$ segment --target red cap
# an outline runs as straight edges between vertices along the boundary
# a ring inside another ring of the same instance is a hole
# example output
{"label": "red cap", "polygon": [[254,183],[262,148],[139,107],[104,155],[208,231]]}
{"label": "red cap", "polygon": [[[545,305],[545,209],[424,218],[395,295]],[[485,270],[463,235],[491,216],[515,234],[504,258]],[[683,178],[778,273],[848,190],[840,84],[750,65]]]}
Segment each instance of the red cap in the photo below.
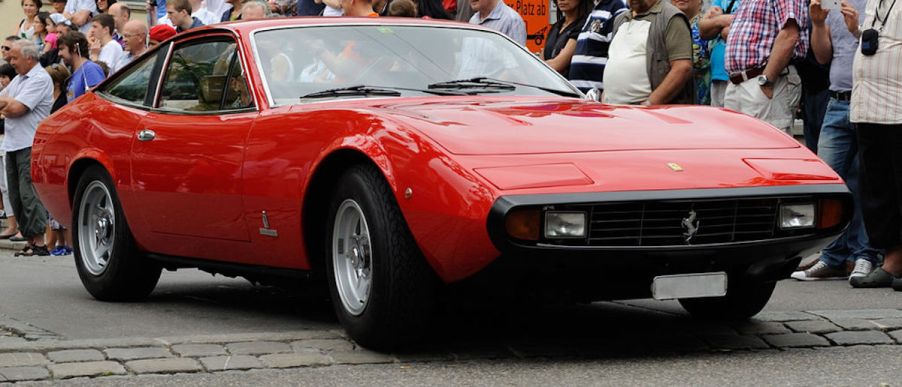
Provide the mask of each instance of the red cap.
{"label": "red cap", "polygon": [[150,40],[161,42],[170,38],[177,34],[176,30],[172,27],[163,23],[158,25],[154,26],[150,29]]}

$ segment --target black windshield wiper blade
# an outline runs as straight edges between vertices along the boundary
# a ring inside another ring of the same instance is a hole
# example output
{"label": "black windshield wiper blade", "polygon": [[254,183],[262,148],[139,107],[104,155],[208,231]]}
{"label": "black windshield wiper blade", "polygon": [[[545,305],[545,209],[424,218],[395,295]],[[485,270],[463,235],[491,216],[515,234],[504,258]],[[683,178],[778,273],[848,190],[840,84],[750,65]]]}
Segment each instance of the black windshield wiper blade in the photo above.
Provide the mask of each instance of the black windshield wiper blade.
{"label": "black windshield wiper blade", "polygon": [[443,90],[439,90],[421,89],[415,88],[393,87],[384,87],[395,90],[408,91],[412,91],[430,94],[446,96],[450,96],[469,95],[466,93],[461,91]]}
{"label": "black windshield wiper blade", "polygon": [[412,91],[430,94],[447,96],[466,95],[468,94],[459,91],[441,90],[433,90],[410,88],[397,87],[377,86],[358,85],[348,87],[325,90],[308,94],[299,98],[319,98],[349,96],[401,96],[400,91]]}
{"label": "black windshield wiper blade", "polygon": [[401,92],[392,89],[375,87],[363,85],[352,86],[325,90],[307,94],[300,97],[301,99],[312,98],[322,98],[346,96],[400,96]]}
{"label": "black windshield wiper blade", "polygon": [[432,89],[459,89],[482,88],[491,88],[509,90],[514,90],[516,87],[512,84],[508,82],[501,82],[485,77],[476,77],[474,78],[455,80],[434,83],[428,85],[427,88]]}
{"label": "black windshield wiper blade", "polygon": [[558,95],[577,98],[582,97],[577,93],[572,91],[555,89],[540,86],[517,82],[501,80],[488,77],[476,77],[473,78],[435,83],[428,86],[430,88],[477,88],[482,87],[501,88],[506,87],[512,90],[517,86],[533,88]]}

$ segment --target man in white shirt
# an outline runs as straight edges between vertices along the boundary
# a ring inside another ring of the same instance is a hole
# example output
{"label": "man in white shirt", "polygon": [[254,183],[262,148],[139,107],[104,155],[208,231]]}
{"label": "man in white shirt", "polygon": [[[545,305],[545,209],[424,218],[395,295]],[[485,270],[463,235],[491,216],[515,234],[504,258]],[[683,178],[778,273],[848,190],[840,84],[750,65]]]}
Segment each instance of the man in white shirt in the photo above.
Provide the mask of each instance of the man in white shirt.
{"label": "man in white shirt", "polygon": [[221,18],[221,13],[218,15],[212,12],[203,5],[203,0],[189,0],[192,10],[191,16],[201,21],[205,25],[209,25],[219,23]]}
{"label": "man in white shirt", "polygon": [[[847,22],[850,32],[861,41],[853,61],[853,83],[850,105],[850,120],[856,129],[860,162],[860,176],[862,213],[871,246],[885,251],[883,264],[865,277],[850,279],[851,286],[868,288],[892,286],[896,291],[902,291],[902,188],[902,158],[899,153],[902,148],[902,106],[899,102],[899,97],[902,93],[902,72],[899,65],[902,54],[902,4],[892,1],[868,0],[865,10],[865,19],[861,27],[854,22]],[[850,13],[845,5],[842,14]]]}
{"label": "man in white shirt", "polygon": [[127,22],[123,29],[123,36],[125,43],[125,53],[115,67],[115,71],[119,70],[146,51],[146,45],[148,30],[144,22],[133,20]]}
{"label": "man in white shirt", "polygon": [[472,9],[476,11],[469,21],[469,23],[483,26],[500,32],[504,34],[521,45],[525,46],[526,42],[526,28],[525,23],[519,13],[508,6],[502,0],[469,0]]}
{"label": "man in white shirt", "polygon": [[106,63],[109,67],[111,72],[115,72],[123,54],[123,50],[121,45],[113,39],[112,35],[114,31],[114,22],[113,17],[108,14],[101,14],[93,17],[91,32],[94,39],[90,53],[92,61]]}
{"label": "man in white shirt", "polygon": [[34,43],[28,40],[21,40],[13,43],[10,52],[10,62],[18,74],[13,80],[0,94],[0,112],[5,118],[5,135],[0,150],[6,152],[6,170],[10,201],[21,233],[28,241],[28,246],[15,256],[50,255],[43,237],[47,220],[47,212],[35,191],[31,177],[31,151],[37,126],[48,116],[53,102],[53,83],[49,75],[39,63],[40,53]]}
{"label": "man in white shirt", "polygon": [[688,20],[684,14],[667,0],[638,0],[629,2],[630,11],[621,13],[614,20],[612,37],[603,79],[604,87],[604,102],[611,104],[655,105],[694,102],[690,80],[692,75],[692,45],[691,32]]}
{"label": "man in white shirt", "polygon": [[79,32],[87,35],[91,27],[92,16],[98,13],[95,1],[93,0],[68,0],[65,7],[63,15],[67,19],[75,26],[79,28]]}

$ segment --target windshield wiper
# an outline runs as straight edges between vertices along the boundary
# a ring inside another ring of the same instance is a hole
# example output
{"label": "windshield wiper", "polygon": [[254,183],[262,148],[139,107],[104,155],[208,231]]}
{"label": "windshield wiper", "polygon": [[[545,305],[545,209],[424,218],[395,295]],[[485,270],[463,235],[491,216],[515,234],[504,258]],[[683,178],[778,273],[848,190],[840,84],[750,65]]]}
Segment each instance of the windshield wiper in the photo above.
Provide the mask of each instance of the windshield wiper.
{"label": "windshield wiper", "polygon": [[472,78],[434,83],[426,86],[431,89],[457,89],[482,88],[503,89],[507,91],[512,91],[518,86],[533,88],[558,95],[579,98],[579,94],[572,91],[555,89],[518,82],[501,80],[488,77],[476,77]]}
{"label": "windshield wiper", "polygon": [[485,77],[477,77],[473,78],[447,81],[434,83],[427,86],[428,89],[495,89],[498,91],[512,91],[516,89],[516,86],[508,82],[498,81]]}
{"label": "windshield wiper", "polygon": [[398,96],[402,95],[399,91],[385,88],[380,88],[363,85],[352,86],[325,90],[307,94],[300,97],[301,99],[312,98],[322,98],[346,96]]}
{"label": "windshield wiper", "polygon": [[358,85],[352,86],[325,90],[311,93],[301,96],[300,99],[315,98],[323,98],[347,96],[401,96],[401,91],[413,91],[430,94],[441,95],[466,95],[465,93],[453,91],[429,90],[410,88]]}

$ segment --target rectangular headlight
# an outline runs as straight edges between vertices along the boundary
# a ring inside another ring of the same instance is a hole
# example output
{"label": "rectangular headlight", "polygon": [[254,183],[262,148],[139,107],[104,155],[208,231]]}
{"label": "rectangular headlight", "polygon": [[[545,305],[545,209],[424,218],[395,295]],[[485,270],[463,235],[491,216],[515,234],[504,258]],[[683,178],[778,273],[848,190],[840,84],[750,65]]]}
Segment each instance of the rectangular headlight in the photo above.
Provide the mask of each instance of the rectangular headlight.
{"label": "rectangular headlight", "polygon": [[586,235],[586,212],[560,211],[547,211],[545,214],[545,227],[544,234],[546,238],[584,238]]}
{"label": "rectangular headlight", "polygon": [[781,229],[795,229],[812,228],[815,226],[816,206],[812,203],[806,203],[804,204],[784,204],[780,206],[779,216],[780,226]]}

